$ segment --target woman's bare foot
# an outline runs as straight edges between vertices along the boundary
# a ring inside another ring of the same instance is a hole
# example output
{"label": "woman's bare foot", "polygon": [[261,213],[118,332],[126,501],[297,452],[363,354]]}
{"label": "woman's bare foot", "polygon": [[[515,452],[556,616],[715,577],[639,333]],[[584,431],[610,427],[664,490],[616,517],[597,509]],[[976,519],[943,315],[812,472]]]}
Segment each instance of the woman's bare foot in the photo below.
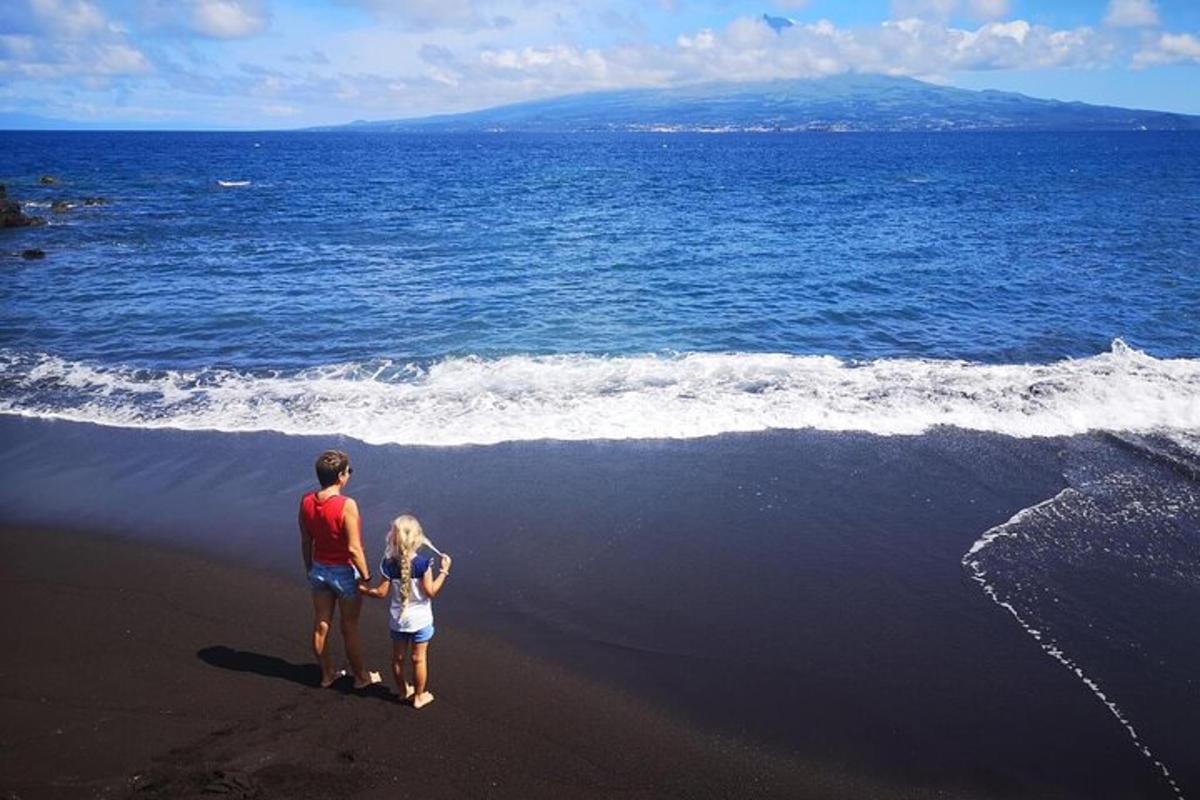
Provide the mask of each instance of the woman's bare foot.
{"label": "woman's bare foot", "polygon": [[323,676],[319,684],[321,688],[330,688],[335,682],[349,674],[347,670],[341,669],[334,672],[329,676]]}
{"label": "woman's bare foot", "polygon": [[382,682],[382,677],[379,672],[370,671],[366,673],[365,678],[356,679],[354,686],[355,689],[363,689]]}
{"label": "woman's bare foot", "polygon": [[435,701],[433,693],[427,691],[413,697],[412,701],[414,708],[419,709]]}

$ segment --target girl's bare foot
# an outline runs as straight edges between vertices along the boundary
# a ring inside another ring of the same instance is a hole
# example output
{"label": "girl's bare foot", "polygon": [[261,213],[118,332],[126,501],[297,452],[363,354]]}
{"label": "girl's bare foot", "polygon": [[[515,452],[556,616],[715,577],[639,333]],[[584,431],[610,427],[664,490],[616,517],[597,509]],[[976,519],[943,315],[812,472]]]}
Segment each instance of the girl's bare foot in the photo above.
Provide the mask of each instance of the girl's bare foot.
{"label": "girl's bare foot", "polygon": [[433,702],[434,698],[434,694],[426,690],[426,692],[413,696],[412,700],[414,708],[419,709]]}

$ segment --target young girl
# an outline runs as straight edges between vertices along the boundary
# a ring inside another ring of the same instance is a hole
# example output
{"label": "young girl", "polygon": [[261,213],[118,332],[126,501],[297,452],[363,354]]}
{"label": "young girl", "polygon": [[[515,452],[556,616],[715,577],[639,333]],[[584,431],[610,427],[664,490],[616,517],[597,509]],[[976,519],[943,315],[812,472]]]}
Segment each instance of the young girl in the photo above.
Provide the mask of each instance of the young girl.
{"label": "young girl", "polygon": [[[451,557],[439,552],[441,559],[439,574],[434,578],[432,559],[416,555],[422,544],[432,547],[417,519],[409,515],[402,515],[394,520],[387,535],[385,554],[380,566],[381,582],[374,588],[361,587],[360,591],[375,597],[385,597],[391,587],[390,628],[393,644],[393,672],[397,687],[405,701],[411,699],[414,707],[419,709],[433,701],[435,696],[427,690],[428,670],[426,656],[428,644],[434,634],[433,617],[431,600],[442,588],[450,570]],[[405,680],[404,663],[410,652],[415,682],[411,684]]]}

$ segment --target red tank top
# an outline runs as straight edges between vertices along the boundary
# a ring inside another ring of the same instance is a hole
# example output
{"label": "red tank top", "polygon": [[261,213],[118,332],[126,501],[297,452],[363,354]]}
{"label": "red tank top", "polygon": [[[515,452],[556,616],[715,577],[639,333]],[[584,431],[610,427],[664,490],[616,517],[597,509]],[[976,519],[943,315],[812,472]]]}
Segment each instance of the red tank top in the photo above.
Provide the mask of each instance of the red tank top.
{"label": "red tank top", "polygon": [[301,505],[301,514],[305,528],[313,540],[313,560],[321,564],[334,565],[352,564],[342,520],[343,509],[347,498],[339,494],[333,495],[322,501],[315,491],[304,495]]}

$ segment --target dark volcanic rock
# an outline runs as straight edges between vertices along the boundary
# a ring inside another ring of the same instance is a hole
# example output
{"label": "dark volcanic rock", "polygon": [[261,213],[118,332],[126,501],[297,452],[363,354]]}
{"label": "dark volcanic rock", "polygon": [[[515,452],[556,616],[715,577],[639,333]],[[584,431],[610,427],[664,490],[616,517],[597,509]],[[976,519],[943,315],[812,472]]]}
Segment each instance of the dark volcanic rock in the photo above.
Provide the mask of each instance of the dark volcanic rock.
{"label": "dark volcanic rock", "polygon": [[62,213],[70,210],[73,206],[73,204],[65,200],[55,200],[51,206],[51,211],[55,213]]}
{"label": "dark volcanic rock", "polygon": [[6,188],[4,184],[0,184],[0,228],[20,227],[33,226],[44,224],[45,220],[40,217],[24,215],[19,202],[7,199]]}
{"label": "dark volcanic rock", "polygon": [[0,227],[6,228],[31,226],[44,224],[45,220],[40,217],[24,215],[18,202],[2,199],[0,203]]}
{"label": "dark volcanic rock", "polygon": [[36,248],[22,250],[21,257],[26,260],[37,260],[45,257],[45,253],[43,250]]}
{"label": "dark volcanic rock", "polygon": [[82,203],[86,206],[92,206],[105,205],[109,202],[107,198],[100,196],[92,196],[83,198]]}
{"label": "dark volcanic rock", "polygon": [[43,185],[53,185],[59,182],[54,176],[48,175],[42,175],[39,180],[39,183]]}

